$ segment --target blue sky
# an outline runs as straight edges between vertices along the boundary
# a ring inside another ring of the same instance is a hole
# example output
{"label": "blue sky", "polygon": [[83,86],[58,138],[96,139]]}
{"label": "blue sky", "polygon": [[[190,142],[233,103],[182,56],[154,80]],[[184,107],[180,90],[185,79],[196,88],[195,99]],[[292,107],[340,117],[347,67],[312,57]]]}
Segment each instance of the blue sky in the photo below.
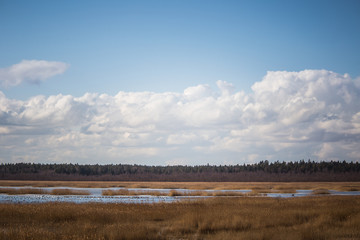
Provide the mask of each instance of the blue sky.
{"label": "blue sky", "polygon": [[[91,149],[98,149],[111,162],[133,162],[145,164],[205,164],[209,162],[216,164],[246,162],[271,158],[270,160],[297,160],[309,157],[324,160],[332,158],[355,160],[360,154],[352,145],[358,144],[357,119],[358,79],[360,75],[360,1],[174,1],[35,1],[0,0],[0,87],[3,97],[0,119],[1,161],[78,161],[94,163],[105,161],[93,156],[74,155],[75,150],[59,144],[62,153],[68,151],[68,156],[47,152],[38,137],[38,129],[28,130],[29,126],[46,125],[50,132],[41,133],[52,139],[96,137],[100,142]],[[261,118],[261,126],[273,126],[276,122],[293,123],[286,132],[273,131],[265,134],[272,136],[281,135],[277,141],[289,146],[282,148],[271,146],[272,139],[259,146],[250,144],[250,136],[241,131],[259,129],[259,125],[251,125]],[[298,106],[303,115],[296,120],[287,120],[284,108],[298,99],[293,97],[302,92],[309,97],[300,100],[305,104],[313,98],[319,99],[328,94],[339,94],[339,105],[347,109],[340,113],[335,103],[326,98],[314,105],[326,104],[320,109],[307,109],[307,105]],[[265,88],[274,89],[268,101],[282,93],[277,91],[283,88],[289,90],[283,100],[284,106],[281,111],[275,106],[267,106],[259,94]],[[138,119],[131,119],[140,123],[134,125],[124,119],[149,106],[144,103],[153,103],[154,109]],[[154,153],[146,156],[132,153],[122,158],[115,154],[116,147],[126,152],[139,147]],[[340,121],[332,124],[343,127],[335,133],[328,130],[330,123],[314,123],[315,114],[317,119],[334,117]],[[117,116],[103,108],[101,94],[105,94],[109,105],[121,110]],[[298,149],[290,146],[295,135],[303,139],[314,137]],[[175,109],[180,103],[184,105],[182,115],[163,116],[170,111],[164,103]],[[64,125],[60,123],[61,116],[55,116],[57,111],[69,113],[75,120]],[[128,94],[124,101],[128,104],[123,110],[115,99],[119,92]],[[289,88],[298,77],[304,81],[296,90]],[[179,121],[179,127],[170,125],[166,128],[158,127],[172,121]],[[97,133],[86,132],[96,121],[98,126]],[[249,145],[248,149],[239,150],[231,144]],[[224,110],[222,106],[226,95],[230,112]],[[327,88],[318,97],[319,91],[312,90],[314,86]],[[329,154],[331,148],[340,149],[338,155]],[[40,108],[36,110],[26,111],[31,104]],[[87,116],[86,122],[78,122],[83,113]],[[79,145],[78,152],[88,152],[83,145]],[[116,124],[123,124],[124,130],[114,129]],[[208,111],[215,110],[221,117],[211,115]],[[296,131],[308,128],[309,132],[300,134]],[[335,86],[331,79],[337,79],[341,84]],[[118,134],[131,142],[117,139]],[[175,136],[181,143],[172,144]],[[184,116],[195,119],[187,123]],[[345,90],[334,92],[335,87]],[[207,104],[215,104],[211,110]],[[299,76],[290,76],[293,71]],[[134,103],[138,108],[129,108]],[[203,137],[198,140],[193,134]],[[328,140],[332,135],[336,140]],[[90,99],[89,94],[97,95]],[[221,123],[224,129],[217,128]],[[15,129],[15,123],[21,127]],[[149,144],[158,141],[157,145]],[[230,106],[236,106],[236,111]],[[310,123],[304,127],[304,122]]]}
{"label": "blue sky", "polygon": [[341,73],[348,73],[355,77],[359,75],[360,35],[359,27],[360,19],[360,1],[84,1],[1,1],[0,3],[0,24],[2,35],[0,39],[0,67],[6,67],[19,62],[23,59],[35,59],[66,62],[72,66],[63,75],[51,80],[40,86],[22,86],[18,88],[6,89],[8,96],[24,99],[37,94],[54,94],[61,93],[79,96],[87,92],[102,92],[114,94],[121,90],[128,91],[181,91],[187,87],[196,84],[213,84],[219,79],[231,82],[240,90],[249,91],[252,84],[262,78],[269,71],[285,70],[290,71],[298,71],[306,69],[326,69]]}

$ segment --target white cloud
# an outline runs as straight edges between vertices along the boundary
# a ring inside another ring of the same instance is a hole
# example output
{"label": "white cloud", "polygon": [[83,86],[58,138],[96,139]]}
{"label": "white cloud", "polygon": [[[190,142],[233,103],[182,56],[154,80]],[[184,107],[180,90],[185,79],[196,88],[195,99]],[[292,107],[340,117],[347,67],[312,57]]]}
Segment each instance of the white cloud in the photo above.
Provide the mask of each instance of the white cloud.
{"label": "white cloud", "polygon": [[176,159],[171,159],[166,161],[164,165],[170,166],[185,165],[192,165],[192,163],[188,160],[190,159],[182,158],[174,158]]}
{"label": "white cloud", "polygon": [[235,86],[234,88],[233,84],[226,82],[227,81],[218,80],[216,83],[222,94],[223,95],[230,95],[235,90]]}
{"label": "white cloud", "polygon": [[212,93],[211,88],[210,89],[209,85],[197,85],[199,86],[188,87],[188,88],[184,90],[184,95],[186,99],[190,100],[190,101],[199,99],[209,97],[211,97]]}
{"label": "white cloud", "polygon": [[205,164],[209,162],[213,164],[252,162],[265,159],[291,161],[310,158],[322,160],[358,160],[360,153],[358,146],[360,139],[360,86],[357,79],[324,70],[307,70],[299,72],[268,72],[262,80],[252,86],[253,93],[235,92],[233,85],[222,81],[217,82],[218,90],[212,90],[207,84],[186,88],[183,93],[121,92],[114,96],[103,94],[89,93],[77,98],[69,95],[43,96],[36,96],[26,101],[9,99],[0,91],[0,157],[1,161],[18,161],[22,160],[42,161],[106,163],[169,164],[176,164],[180,160],[189,164]]}
{"label": "white cloud", "polygon": [[170,145],[174,145],[185,144],[190,143],[198,138],[198,136],[193,133],[180,133],[178,134],[170,134],[167,139],[166,143]]}
{"label": "white cloud", "polygon": [[7,87],[16,86],[23,82],[34,83],[39,83],[48,79],[49,78],[62,73],[66,71],[69,66],[68,64],[62,62],[39,60],[22,60],[21,62],[13,65],[9,67],[0,69],[0,83],[3,87]]}

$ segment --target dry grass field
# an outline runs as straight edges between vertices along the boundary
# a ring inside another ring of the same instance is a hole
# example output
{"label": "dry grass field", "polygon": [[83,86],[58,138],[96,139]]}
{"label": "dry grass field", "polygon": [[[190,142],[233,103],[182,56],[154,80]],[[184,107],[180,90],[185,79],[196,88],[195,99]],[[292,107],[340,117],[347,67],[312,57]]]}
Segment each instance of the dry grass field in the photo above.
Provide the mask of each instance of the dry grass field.
{"label": "dry grass field", "polygon": [[0,194],[16,195],[25,194],[41,194],[60,195],[89,195],[91,194],[87,191],[82,190],[64,189],[54,189],[50,191],[42,190],[44,189],[30,188],[15,189],[11,188],[1,188],[0,186]]}
{"label": "dry grass field", "polygon": [[137,190],[119,189],[117,190],[104,190],[102,191],[102,195],[107,196],[125,195],[130,196],[143,195],[147,195],[158,196],[167,195],[159,191],[155,191]]}
{"label": "dry grass field", "polygon": [[94,203],[84,204],[62,203],[28,204],[0,204],[0,239],[34,239],[38,240],[47,239],[71,239],[75,240],[86,239],[215,239],[268,239],[305,240],[360,239],[360,197],[330,196],[323,196],[319,197],[313,197],[282,199],[255,197],[217,198],[195,201],[189,201],[170,203],[142,204],[106,204]]}
{"label": "dry grass field", "polygon": [[42,189],[38,189],[26,188],[20,189],[4,188],[0,188],[0,194],[18,195],[21,194],[48,194],[48,192]]}
{"label": "dry grass field", "polygon": [[249,195],[253,196],[256,195],[252,192],[248,193],[234,192],[214,191],[208,192],[210,191],[200,191],[202,190],[194,191],[188,191],[184,192],[175,190],[171,190],[168,192],[155,191],[137,190],[120,189],[118,190],[103,190],[101,195],[108,196],[124,195],[129,196],[145,195],[158,196],[190,196],[188,197],[195,196],[249,196]]}
{"label": "dry grass field", "polygon": [[309,190],[326,189],[344,191],[360,191],[360,182],[111,182],[103,181],[105,182],[97,181],[26,181],[0,180],[0,186],[22,186],[45,187],[67,187],[90,188],[104,188],[113,187],[136,188],[173,189],[181,188],[183,189],[204,190],[223,190],[246,189],[250,189],[259,192],[280,192],[291,193],[299,189]]}

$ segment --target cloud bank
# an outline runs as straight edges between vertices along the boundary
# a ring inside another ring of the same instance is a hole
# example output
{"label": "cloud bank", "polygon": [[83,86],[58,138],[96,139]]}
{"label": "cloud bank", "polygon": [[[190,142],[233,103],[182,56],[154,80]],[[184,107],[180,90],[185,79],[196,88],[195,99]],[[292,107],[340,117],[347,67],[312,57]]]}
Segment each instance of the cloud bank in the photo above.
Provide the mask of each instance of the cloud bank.
{"label": "cloud bank", "polygon": [[49,78],[62,73],[65,72],[69,65],[65,63],[61,62],[50,61],[38,60],[23,60],[19,63],[13,65],[9,67],[0,69],[0,85],[4,87],[10,87],[19,85],[23,82],[34,83],[39,83],[48,79]]}
{"label": "cloud bank", "polygon": [[310,158],[316,160],[360,160],[360,78],[354,79],[347,75],[341,75],[327,70],[307,70],[299,72],[268,72],[262,80],[252,85],[252,93],[236,92],[233,85],[224,81],[217,81],[218,89],[213,90],[207,85],[192,86],[179,93],[173,92],[156,93],[150,92],[120,92],[114,96],[104,94],[88,93],[80,97],[66,95],[46,96],[36,96],[26,101],[10,100],[0,91],[0,162],[67,162],[90,163],[132,163],[154,165],[179,164],[240,164],[263,160],[295,161]]}

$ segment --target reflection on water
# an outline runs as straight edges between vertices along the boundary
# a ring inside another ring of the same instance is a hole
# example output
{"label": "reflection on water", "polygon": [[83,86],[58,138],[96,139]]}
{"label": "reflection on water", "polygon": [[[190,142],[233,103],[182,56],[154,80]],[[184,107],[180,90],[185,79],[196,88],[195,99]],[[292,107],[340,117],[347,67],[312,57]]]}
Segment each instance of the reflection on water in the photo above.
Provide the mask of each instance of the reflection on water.
{"label": "reflection on water", "polygon": [[[1,188],[17,189],[26,188],[41,189],[50,192],[55,189],[65,189],[86,191],[90,193],[89,195],[59,195],[37,194],[28,194],[14,195],[0,194],[0,203],[34,203],[57,202],[89,203],[91,202],[104,203],[153,203],[164,202],[168,203],[183,200],[192,200],[202,198],[208,198],[214,196],[156,196],[148,195],[126,196],[102,196],[102,190],[114,190],[125,189],[123,188],[82,188],[60,187],[49,187],[45,188],[31,187],[0,187]],[[312,190],[297,190],[296,193],[267,193],[261,196],[284,198],[308,196],[312,194]],[[330,195],[360,195],[360,191],[356,191],[346,192],[330,190]],[[252,191],[250,190],[201,190],[207,192],[238,192],[246,194]],[[151,189],[147,188],[146,191],[149,192],[153,191],[162,193],[165,195],[175,189]],[[184,193],[194,191],[198,191],[200,190],[176,189],[176,191]],[[142,191],[145,189],[139,188],[126,188],[130,191]]]}

